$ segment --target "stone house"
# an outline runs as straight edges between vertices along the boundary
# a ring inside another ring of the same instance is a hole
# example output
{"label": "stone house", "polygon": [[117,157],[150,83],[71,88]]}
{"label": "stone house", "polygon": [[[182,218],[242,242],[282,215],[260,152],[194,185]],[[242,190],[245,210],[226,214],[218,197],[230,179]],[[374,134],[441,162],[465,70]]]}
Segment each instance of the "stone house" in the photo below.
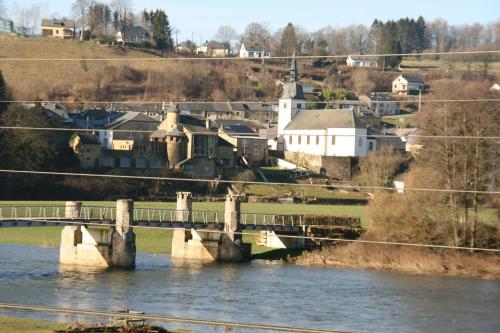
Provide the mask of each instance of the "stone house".
{"label": "stone house", "polygon": [[402,74],[395,79],[392,84],[392,92],[396,94],[403,95],[413,95],[418,94],[423,91],[425,86],[423,81],[420,77],[407,75]]}
{"label": "stone house", "polygon": [[396,115],[400,114],[400,103],[395,101],[396,100],[387,94],[379,93],[372,93],[374,92],[359,96],[360,101],[365,102],[369,110],[374,114],[378,116],[383,116]]}
{"label": "stone house", "polygon": [[349,55],[346,60],[347,66],[352,67],[376,67],[378,66],[378,62],[376,57],[372,57],[359,55]]}
{"label": "stone house", "polygon": [[76,26],[74,20],[62,19],[61,20],[57,19],[42,19],[41,24],[42,36],[47,37],[52,37],[56,38],[65,39],[75,38]]}
{"label": "stone house", "polygon": [[151,37],[149,33],[143,28],[139,26],[131,26],[125,28],[123,34],[122,31],[118,31],[116,35],[116,42],[123,44],[133,44],[140,45],[146,42],[151,41]]}
{"label": "stone house", "polygon": [[220,42],[214,41],[207,41],[201,45],[197,47],[196,52],[199,55],[203,55],[211,57],[224,57],[229,56],[229,49],[228,45],[225,44]]}
{"label": "stone house", "polygon": [[74,152],[77,156],[80,162],[80,167],[86,169],[91,169],[99,166],[99,161],[101,150],[101,143],[97,137],[93,134],[81,133],[75,133],[70,137],[69,145]]}

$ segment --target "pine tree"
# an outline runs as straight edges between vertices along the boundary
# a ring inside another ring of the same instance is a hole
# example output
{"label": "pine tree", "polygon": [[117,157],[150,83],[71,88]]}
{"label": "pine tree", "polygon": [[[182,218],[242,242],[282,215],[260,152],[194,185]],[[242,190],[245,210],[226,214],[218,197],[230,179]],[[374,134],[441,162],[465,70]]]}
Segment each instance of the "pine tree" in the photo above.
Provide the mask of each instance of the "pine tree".
{"label": "pine tree", "polygon": [[163,10],[158,10],[153,14],[152,21],[152,31],[153,39],[157,48],[164,50],[171,51],[174,47],[173,39],[172,37],[172,33],[169,22],[168,17]]}
{"label": "pine tree", "polygon": [[[6,101],[10,99],[10,94],[9,94],[7,86],[2,73],[0,69],[0,101]],[[8,105],[8,103],[4,102],[0,102],[0,114],[7,109]]]}
{"label": "pine tree", "polygon": [[297,51],[297,46],[298,42],[294,27],[292,23],[288,23],[288,25],[284,28],[282,36],[280,45],[282,54],[286,56],[290,56],[295,52]]}

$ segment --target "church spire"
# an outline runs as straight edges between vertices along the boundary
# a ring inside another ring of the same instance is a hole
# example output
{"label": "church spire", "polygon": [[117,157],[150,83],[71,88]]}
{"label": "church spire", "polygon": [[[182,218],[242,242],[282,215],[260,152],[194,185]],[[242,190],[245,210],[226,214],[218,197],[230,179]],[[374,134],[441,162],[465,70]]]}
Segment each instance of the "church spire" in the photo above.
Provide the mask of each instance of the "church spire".
{"label": "church spire", "polygon": [[290,73],[290,80],[292,81],[296,81],[298,80],[297,69],[297,61],[295,56],[295,52],[294,50],[293,56]]}

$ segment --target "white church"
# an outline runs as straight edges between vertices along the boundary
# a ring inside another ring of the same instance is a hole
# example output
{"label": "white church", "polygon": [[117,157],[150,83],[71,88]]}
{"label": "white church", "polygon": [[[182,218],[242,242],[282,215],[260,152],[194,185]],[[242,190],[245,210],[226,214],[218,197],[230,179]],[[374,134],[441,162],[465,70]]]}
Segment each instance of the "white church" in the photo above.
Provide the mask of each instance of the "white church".
{"label": "white church", "polygon": [[278,141],[285,152],[290,152],[333,157],[359,157],[366,156],[368,152],[376,149],[376,140],[367,138],[367,127],[361,120],[354,109],[331,109],[307,110],[307,103],[304,96],[302,85],[298,80],[296,59],[292,60],[290,79],[283,85],[283,93],[279,101],[278,111],[279,115],[278,124]]}

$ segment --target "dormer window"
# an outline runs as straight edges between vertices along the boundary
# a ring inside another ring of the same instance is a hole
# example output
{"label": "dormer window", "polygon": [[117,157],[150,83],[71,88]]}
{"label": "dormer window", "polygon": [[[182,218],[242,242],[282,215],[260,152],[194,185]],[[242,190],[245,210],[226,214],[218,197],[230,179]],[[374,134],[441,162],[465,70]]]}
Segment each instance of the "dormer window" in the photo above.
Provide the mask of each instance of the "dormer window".
{"label": "dormer window", "polygon": [[298,109],[301,109],[302,108],[302,104],[300,103],[298,103],[297,106]]}

